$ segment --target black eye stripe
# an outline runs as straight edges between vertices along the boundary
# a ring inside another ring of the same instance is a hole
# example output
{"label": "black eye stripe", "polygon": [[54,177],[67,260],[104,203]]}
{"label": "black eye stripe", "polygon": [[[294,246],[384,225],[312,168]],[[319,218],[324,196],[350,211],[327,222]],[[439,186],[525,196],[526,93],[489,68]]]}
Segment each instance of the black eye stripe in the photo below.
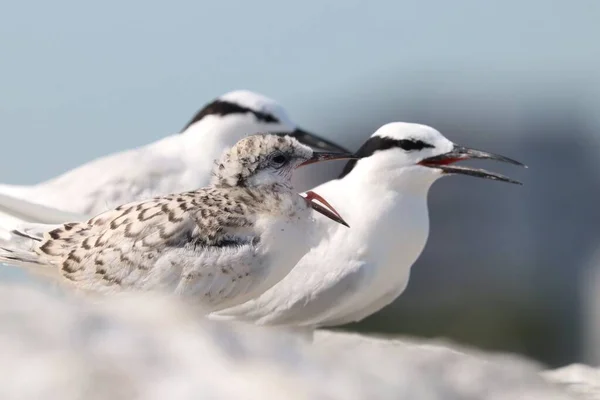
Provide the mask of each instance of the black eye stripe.
{"label": "black eye stripe", "polygon": [[417,150],[421,150],[424,148],[431,148],[435,147],[431,145],[424,142],[420,140],[415,140],[410,139],[406,140],[398,140],[398,147],[399,147],[407,151]]}
{"label": "black eye stripe", "polygon": [[228,101],[220,100],[216,100],[203,107],[190,121],[182,130],[183,133],[188,127],[204,118],[205,116],[212,115],[218,115],[222,116],[232,114],[239,114],[250,113],[254,115],[259,121],[273,123],[278,123],[280,122],[276,117],[271,114],[257,111],[251,109]]}
{"label": "black eye stripe", "polygon": [[[434,148],[434,146],[421,140],[411,139],[395,139],[387,137],[382,137],[376,136],[368,139],[356,153],[359,158],[363,158],[371,156],[376,152],[393,148],[400,148],[406,151],[417,151],[426,148]],[[355,166],[358,160],[350,160],[346,165],[340,176],[337,178],[342,178],[348,174]]]}

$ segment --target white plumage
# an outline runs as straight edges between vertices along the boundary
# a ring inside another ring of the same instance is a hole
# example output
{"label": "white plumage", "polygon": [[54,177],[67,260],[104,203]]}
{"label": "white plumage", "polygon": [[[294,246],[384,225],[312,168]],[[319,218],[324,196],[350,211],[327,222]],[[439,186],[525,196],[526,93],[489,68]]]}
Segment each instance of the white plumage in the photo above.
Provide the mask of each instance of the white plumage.
{"label": "white plumage", "polygon": [[323,218],[318,218],[319,245],[313,248],[283,280],[259,297],[244,304],[212,315],[216,319],[238,319],[266,325],[284,325],[310,328],[339,325],[360,320],[376,312],[396,299],[407,286],[411,267],[425,246],[429,230],[427,195],[432,184],[444,174],[464,174],[517,183],[500,175],[481,170],[450,165],[457,161],[470,158],[486,158],[523,165],[504,157],[455,145],[433,128],[417,124],[391,123],[380,128],[357,152],[361,160],[348,162],[342,178],[320,185],[314,189],[335,204],[352,228],[345,230]]}

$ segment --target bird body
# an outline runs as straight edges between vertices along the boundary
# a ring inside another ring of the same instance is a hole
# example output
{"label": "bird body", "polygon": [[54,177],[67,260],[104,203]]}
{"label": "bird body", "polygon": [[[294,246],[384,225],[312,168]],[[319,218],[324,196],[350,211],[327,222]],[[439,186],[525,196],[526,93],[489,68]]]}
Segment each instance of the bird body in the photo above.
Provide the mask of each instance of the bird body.
{"label": "bird body", "polygon": [[[350,225],[360,227],[355,234],[336,230],[326,251],[330,264],[337,272],[338,276],[345,276],[343,280],[336,281],[329,290],[341,294],[314,319],[307,325],[321,325],[325,320],[328,327],[361,320],[389,304],[405,290],[409,280],[411,267],[424,249],[429,234],[429,219],[426,198],[429,187],[424,181],[422,185],[407,185],[400,190],[385,182],[372,183],[372,176],[366,168],[343,181],[344,188],[336,189],[353,198],[361,198],[361,202],[355,201],[349,208],[345,202],[338,210],[343,215],[352,215],[352,220],[347,219]],[[321,187],[313,189],[331,200],[333,193],[341,181],[331,189]],[[347,264],[355,265],[355,271],[351,274],[347,273],[345,265],[339,258],[341,252]],[[369,213],[364,212],[366,203],[377,215],[376,219]],[[345,285],[351,285],[361,290],[345,290]]]}
{"label": "bird body", "polygon": [[66,224],[47,233],[39,242],[38,248],[28,261],[56,267],[56,271],[81,290],[104,293],[115,293],[125,290],[156,290],[169,292],[185,297],[202,297],[203,304],[214,307],[214,302],[226,307],[228,298],[234,298],[238,301],[253,297],[285,276],[286,268],[270,275],[262,270],[267,262],[277,265],[293,265],[308,248],[303,245],[310,236],[309,208],[301,197],[290,192],[283,192],[274,198],[267,188],[261,190],[243,189],[224,192],[211,188],[198,190],[125,205],[103,213],[85,223]]}
{"label": "bird body", "polygon": [[405,290],[409,280],[410,270],[425,246],[429,231],[427,197],[430,186],[445,173],[462,173],[516,183],[503,176],[485,171],[449,165],[463,158],[486,158],[520,164],[504,157],[457,146],[434,129],[420,124],[392,123],[381,127],[356,153],[360,159],[349,161],[341,178],[323,184],[313,189],[335,203],[353,228],[345,231],[317,216],[320,242],[307,253],[293,270],[280,282],[257,298],[246,303],[211,315],[214,319],[237,319],[264,325],[280,325],[311,328],[339,325],[361,320],[391,303]]}
{"label": "bird body", "polygon": [[165,138],[145,146],[120,152],[99,158],[69,171],[64,174],[37,185],[27,186],[0,185],[0,191],[6,195],[76,214],[93,215],[129,201],[147,198],[176,191],[175,188],[200,183],[200,179],[193,177],[188,168],[189,163],[185,153],[187,139],[187,135],[178,135]]}
{"label": "bird body", "polygon": [[[294,192],[290,181],[294,168],[316,156],[310,148],[289,137],[269,135],[254,135],[240,141],[215,165],[212,186],[200,189],[126,204],[100,214],[86,222],[67,223],[46,232],[34,223],[31,230],[17,231],[16,235],[36,242],[33,250],[22,244],[17,248],[4,248],[0,255],[0,261],[30,268],[47,269],[52,267],[60,279],[80,290],[103,293],[114,293],[129,290],[157,290],[193,299],[209,310],[216,310],[243,302],[259,295],[284,277],[314,243],[314,220],[311,213],[311,203]],[[346,157],[332,154],[328,159]]]}
{"label": "bird body", "polygon": [[333,202],[353,229],[347,230],[338,230],[336,224],[329,224],[327,219],[316,216],[317,222],[316,234],[320,240],[280,284],[276,285],[260,297],[232,310],[225,310],[222,314],[264,325],[319,326],[336,326],[349,313],[367,313],[356,318],[361,319],[388,304],[400,295],[408,283],[411,267],[425,246],[429,230],[429,224],[426,197],[428,189],[426,183],[401,191],[385,179],[386,175],[365,166],[341,180],[333,180],[317,187],[313,190]]}

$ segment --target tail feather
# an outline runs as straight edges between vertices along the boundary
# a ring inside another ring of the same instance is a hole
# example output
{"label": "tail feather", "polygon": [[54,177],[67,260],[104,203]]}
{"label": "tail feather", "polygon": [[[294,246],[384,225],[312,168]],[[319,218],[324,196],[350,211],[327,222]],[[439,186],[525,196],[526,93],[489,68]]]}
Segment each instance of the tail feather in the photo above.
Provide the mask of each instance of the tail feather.
{"label": "tail feather", "polygon": [[88,217],[80,214],[62,210],[16,197],[0,193],[0,211],[29,222],[33,222],[51,224],[56,224],[71,221],[82,221],[88,219]]}
{"label": "tail feather", "polygon": [[51,207],[39,204],[3,193],[0,193],[0,238],[6,240],[11,237],[10,231],[17,229],[22,223],[59,224],[67,222],[84,221],[89,218],[84,215],[61,210]]}
{"label": "tail feather", "polygon": [[29,198],[35,190],[35,186],[23,185],[0,184],[0,195],[6,195],[10,197],[17,198]]}
{"label": "tail feather", "polygon": [[23,268],[31,272],[38,274],[46,275],[55,269],[39,261],[38,256],[33,250],[15,249],[0,247],[0,262],[3,263]]}
{"label": "tail feather", "polygon": [[14,230],[10,232],[16,236],[18,236],[24,238],[30,239],[35,241],[40,242],[42,241],[42,238],[38,236],[33,236],[25,232],[25,231]]}
{"label": "tail feather", "polygon": [[15,228],[9,231],[2,231],[3,234],[0,238],[0,247],[10,248],[8,249],[29,247],[32,248],[34,244],[40,243],[44,239],[44,234],[60,226],[59,224],[49,224],[25,222],[20,223],[15,225]]}
{"label": "tail feather", "polygon": [[5,263],[14,266],[20,267],[38,275],[43,275],[54,278],[58,277],[58,269],[53,266],[41,261],[38,254],[35,250],[36,246],[43,240],[44,233],[56,227],[55,225],[24,223],[17,229],[10,232],[10,238],[7,240],[0,240],[0,263]]}
{"label": "tail feather", "polygon": [[27,264],[44,265],[38,259],[36,252],[18,251],[3,247],[0,247],[0,261],[13,265],[18,264]]}

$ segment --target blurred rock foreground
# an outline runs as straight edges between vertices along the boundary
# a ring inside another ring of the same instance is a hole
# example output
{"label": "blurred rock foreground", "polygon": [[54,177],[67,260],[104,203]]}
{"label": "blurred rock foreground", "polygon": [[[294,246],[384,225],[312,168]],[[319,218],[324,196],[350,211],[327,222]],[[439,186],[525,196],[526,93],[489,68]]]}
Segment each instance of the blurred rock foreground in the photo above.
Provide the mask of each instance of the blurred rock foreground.
{"label": "blurred rock foreground", "polygon": [[572,366],[562,370],[541,372],[541,366],[518,356],[488,354],[447,344],[392,340],[325,331],[317,332],[312,344],[287,332],[202,320],[192,309],[173,300],[144,295],[115,297],[95,303],[88,299],[64,297],[31,287],[4,285],[0,289],[0,399],[113,399],[426,399],[592,399],[599,374],[595,369],[583,366]]}

